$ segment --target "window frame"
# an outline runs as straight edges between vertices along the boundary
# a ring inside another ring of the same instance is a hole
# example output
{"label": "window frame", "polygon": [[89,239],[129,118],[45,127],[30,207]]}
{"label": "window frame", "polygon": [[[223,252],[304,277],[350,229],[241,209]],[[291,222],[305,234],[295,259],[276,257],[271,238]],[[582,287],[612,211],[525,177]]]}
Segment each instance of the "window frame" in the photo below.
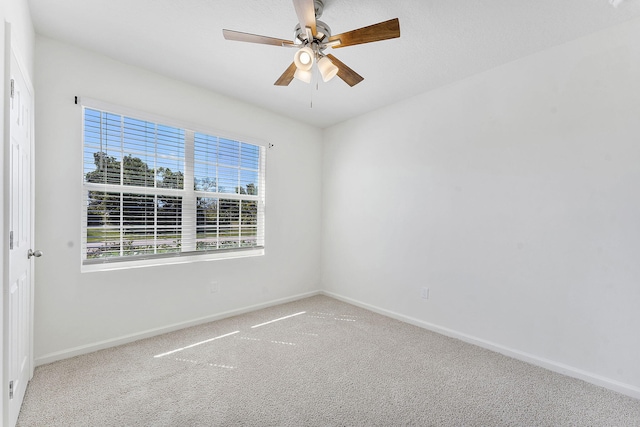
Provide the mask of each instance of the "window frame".
{"label": "window frame", "polygon": [[[265,244],[266,224],[265,220],[266,200],[266,150],[271,144],[255,138],[233,134],[180,120],[117,105],[89,98],[79,99],[81,132],[80,144],[82,152],[81,173],[81,222],[80,226],[81,248],[80,254],[81,272],[87,272],[128,269],[142,267],[261,256],[265,254]],[[184,177],[182,189],[136,186],[129,186],[120,184],[88,183],[85,178],[85,109],[90,109],[165,126],[177,128],[184,131]],[[181,237],[187,228],[191,228],[188,232],[193,239],[193,250],[161,254],[104,257],[99,259],[87,259],[87,244],[88,216],[87,191],[113,191],[121,194],[130,193],[150,195],[179,196],[183,198],[183,206],[192,202],[194,209],[181,210]],[[214,137],[257,146],[259,154],[258,167],[259,195],[252,195],[201,191],[194,188],[194,166],[196,162],[194,154],[195,134],[202,134]],[[200,197],[211,197],[222,200],[257,201],[257,246],[227,248],[203,251],[195,250],[198,230],[196,201]],[[185,216],[190,223],[185,225]]]}

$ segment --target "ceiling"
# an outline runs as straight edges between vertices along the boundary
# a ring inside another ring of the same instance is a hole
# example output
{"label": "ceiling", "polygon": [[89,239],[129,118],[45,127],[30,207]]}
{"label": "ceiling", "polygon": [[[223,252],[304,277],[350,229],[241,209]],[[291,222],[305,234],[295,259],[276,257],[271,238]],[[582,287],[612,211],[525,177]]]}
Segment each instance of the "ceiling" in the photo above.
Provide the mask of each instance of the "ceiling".
{"label": "ceiling", "polygon": [[120,61],[154,71],[276,112],[319,127],[324,128],[381,107],[439,87],[556,45],[575,39],[640,16],[640,0],[626,0],[615,9],[605,0],[326,0],[322,19],[336,34],[398,17],[401,29],[401,38],[363,45],[328,50],[366,79],[353,88],[336,78],[329,82],[311,85],[295,80],[287,88],[272,85],[293,60],[294,49],[224,40],[222,28],[292,40],[297,19],[292,0],[28,0],[37,33],[100,53]]}

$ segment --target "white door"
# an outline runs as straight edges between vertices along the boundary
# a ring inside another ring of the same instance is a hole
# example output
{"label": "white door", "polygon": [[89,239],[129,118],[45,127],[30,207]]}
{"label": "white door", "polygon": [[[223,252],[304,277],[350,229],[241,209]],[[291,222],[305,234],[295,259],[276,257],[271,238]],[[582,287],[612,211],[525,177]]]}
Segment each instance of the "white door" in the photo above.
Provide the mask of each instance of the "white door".
{"label": "white door", "polygon": [[5,301],[6,314],[4,328],[7,363],[6,370],[9,387],[8,415],[10,427],[15,425],[26,389],[33,372],[32,340],[33,298],[33,249],[32,184],[32,162],[31,158],[32,138],[32,118],[33,112],[31,87],[23,74],[15,53],[11,50],[10,68],[11,90],[9,102],[9,142],[8,146],[9,174],[9,261],[7,290]]}

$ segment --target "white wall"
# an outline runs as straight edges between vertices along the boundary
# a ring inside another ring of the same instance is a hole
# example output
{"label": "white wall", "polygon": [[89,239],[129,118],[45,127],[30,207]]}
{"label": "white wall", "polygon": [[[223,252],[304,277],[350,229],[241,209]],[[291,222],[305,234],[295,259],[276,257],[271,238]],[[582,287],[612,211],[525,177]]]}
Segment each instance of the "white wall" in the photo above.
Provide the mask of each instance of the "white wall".
{"label": "white wall", "polygon": [[[611,29],[526,58],[330,128],[325,133],[323,173],[323,223],[322,278],[324,290],[359,304],[426,326],[640,397],[640,121],[640,20],[635,20]],[[420,288],[430,287],[430,300],[420,300]]]}
{"label": "white wall", "polygon": [[[35,363],[41,363],[135,337],[142,333],[300,295],[320,289],[321,131],[249,105],[49,39],[38,37],[36,41],[36,88],[37,96],[36,151],[36,246],[46,254],[37,261],[35,307]],[[73,103],[75,96],[92,98],[144,111],[275,144],[267,153],[266,256],[85,274],[80,273],[80,219],[82,164],[81,131],[81,108]],[[213,279],[219,282],[220,290],[212,295],[208,286]]]}

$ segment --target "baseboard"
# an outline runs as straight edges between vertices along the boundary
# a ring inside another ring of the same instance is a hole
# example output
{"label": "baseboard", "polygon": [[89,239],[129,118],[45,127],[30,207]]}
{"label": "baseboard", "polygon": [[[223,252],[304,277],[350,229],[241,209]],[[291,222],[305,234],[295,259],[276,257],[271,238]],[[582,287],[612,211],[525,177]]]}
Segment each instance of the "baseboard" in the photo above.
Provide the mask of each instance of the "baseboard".
{"label": "baseboard", "polygon": [[73,357],[124,344],[178,330],[246,313],[306,298],[321,294],[319,290],[301,294],[293,296],[270,301],[263,303],[224,312],[162,327],[148,330],[137,333],[97,342],[60,351],[51,353],[35,358],[34,363],[38,366]]}
{"label": "baseboard", "polygon": [[329,291],[321,291],[322,294],[336,299],[368,310],[410,324],[484,348],[549,370],[558,373],[582,380],[620,393],[636,399],[640,399],[640,388],[635,386],[623,383],[595,374],[558,362],[513,349],[485,340],[408,316],[365,303]]}
{"label": "baseboard", "polygon": [[185,328],[202,324],[302,299],[320,294],[328,296],[388,317],[401,321],[493,351],[552,371],[588,382],[615,391],[633,398],[640,399],[640,388],[635,386],[623,383],[564,364],[507,347],[466,334],[372,305],[328,291],[314,291],[241,308],[145,331],[116,338],[93,343],[44,355],[35,359],[35,367],[57,361],[128,343]]}

